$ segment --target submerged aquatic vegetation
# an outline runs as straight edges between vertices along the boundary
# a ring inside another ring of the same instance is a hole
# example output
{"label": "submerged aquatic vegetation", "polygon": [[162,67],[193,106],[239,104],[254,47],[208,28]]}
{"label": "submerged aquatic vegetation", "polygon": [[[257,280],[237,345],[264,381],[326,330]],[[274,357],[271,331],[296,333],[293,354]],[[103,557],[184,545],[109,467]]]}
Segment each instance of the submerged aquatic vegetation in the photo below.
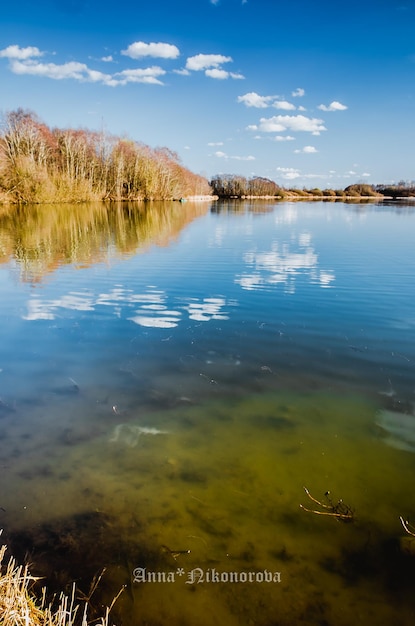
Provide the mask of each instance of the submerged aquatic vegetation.
{"label": "submerged aquatic vegetation", "polygon": [[168,431],[161,430],[151,427],[143,427],[127,423],[123,423],[117,425],[114,429],[112,436],[109,440],[112,443],[119,442],[130,447],[135,447],[138,443],[139,439],[141,435],[149,435],[168,434]]}
{"label": "submerged aquatic vegetation", "polygon": [[382,410],[379,414],[377,425],[386,433],[385,442],[395,448],[411,452],[415,452],[415,415],[396,411]]}
{"label": "submerged aquatic vegetation", "polygon": [[310,499],[324,509],[323,511],[309,509],[301,504],[299,506],[304,510],[319,515],[324,515],[334,517],[339,521],[348,522],[352,522],[354,519],[354,512],[350,506],[345,503],[340,498],[335,504],[331,499],[329,491],[325,492],[326,504],[314,498],[310,493],[306,487],[304,487],[304,491]]}

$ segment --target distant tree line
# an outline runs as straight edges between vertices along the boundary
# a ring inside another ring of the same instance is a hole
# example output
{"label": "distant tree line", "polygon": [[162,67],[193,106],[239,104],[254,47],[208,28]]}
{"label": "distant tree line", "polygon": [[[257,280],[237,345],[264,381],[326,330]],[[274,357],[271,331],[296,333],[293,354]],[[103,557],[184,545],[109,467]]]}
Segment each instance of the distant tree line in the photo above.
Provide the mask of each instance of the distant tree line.
{"label": "distant tree line", "polygon": [[256,196],[269,196],[274,197],[282,195],[280,187],[273,181],[269,179],[261,177],[255,177],[248,179],[243,176],[226,174],[227,175],[216,175],[210,182],[213,194],[219,197],[232,198],[240,198]]}
{"label": "distant tree line", "polygon": [[407,183],[402,181],[395,185],[378,185],[375,187],[376,191],[382,194],[382,195],[394,198],[402,198],[415,197],[415,183]]}
{"label": "distant tree line", "polygon": [[5,114],[0,133],[0,199],[15,202],[40,202],[79,201],[103,199],[122,200],[176,199],[187,196],[212,194],[208,180],[191,172],[181,164],[177,154],[166,148],[153,149],[146,145],[132,140],[110,136],[95,131],[51,128],[39,120],[35,114],[19,109]]}
{"label": "distant tree line", "polygon": [[360,197],[379,196],[381,192],[376,190],[373,186],[366,184],[354,184],[340,190],[314,188],[308,189],[286,188],[278,186],[275,182],[267,178],[257,177],[247,178],[240,175],[225,174],[215,176],[210,183],[212,188],[213,194],[221,198],[267,197],[268,196],[281,198],[294,195],[298,197],[335,197],[358,196]]}
{"label": "distant tree line", "polygon": [[266,178],[254,177],[249,179],[239,175],[226,174],[213,177],[211,183],[213,194],[221,198],[273,197],[278,198],[327,198],[338,199],[350,197],[372,198],[385,196],[394,198],[401,197],[415,197],[415,184],[401,182],[396,185],[373,185],[362,183],[352,184],[343,189],[321,189],[317,187],[308,189],[288,188],[280,187],[273,181]]}

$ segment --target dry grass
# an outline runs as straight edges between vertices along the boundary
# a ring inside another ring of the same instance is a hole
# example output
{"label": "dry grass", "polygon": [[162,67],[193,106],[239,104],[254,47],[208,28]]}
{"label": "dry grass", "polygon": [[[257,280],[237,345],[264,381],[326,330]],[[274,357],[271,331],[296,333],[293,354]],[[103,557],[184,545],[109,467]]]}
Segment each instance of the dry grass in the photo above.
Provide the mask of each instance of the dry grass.
{"label": "dry grass", "polygon": [[[37,599],[31,589],[34,583],[38,578],[31,576],[27,566],[18,565],[13,557],[9,558],[7,564],[3,563],[7,547],[3,545],[0,549],[0,626],[76,626],[88,626],[87,603],[82,607],[77,603],[75,595],[75,586],[73,586],[71,595],[67,596],[62,593],[57,600],[57,606],[46,605],[46,589],[43,589],[43,595],[42,599]],[[93,622],[95,626],[109,626],[109,613],[120,593],[106,611],[105,616]]]}

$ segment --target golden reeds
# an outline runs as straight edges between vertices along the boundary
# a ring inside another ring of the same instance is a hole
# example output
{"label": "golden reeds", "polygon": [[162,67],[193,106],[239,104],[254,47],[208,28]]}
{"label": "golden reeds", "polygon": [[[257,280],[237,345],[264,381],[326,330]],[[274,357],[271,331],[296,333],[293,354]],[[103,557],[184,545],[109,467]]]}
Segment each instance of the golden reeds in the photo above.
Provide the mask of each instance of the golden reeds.
{"label": "golden reeds", "polygon": [[[85,603],[82,616],[80,615],[81,607],[76,602],[74,584],[70,597],[62,593],[58,599],[58,606],[53,608],[51,604],[47,606],[45,587],[41,599],[36,598],[31,589],[34,582],[40,579],[31,575],[27,566],[18,565],[13,557],[9,558],[7,564],[3,563],[7,547],[3,545],[0,549],[0,626],[73,626],[77,623],[81,626],[88,626],[87,603]],[[106,615],[93,623],[97,626],[109,626],[109,613],[115,601],[120,594],[118,595],[106,611]]]}

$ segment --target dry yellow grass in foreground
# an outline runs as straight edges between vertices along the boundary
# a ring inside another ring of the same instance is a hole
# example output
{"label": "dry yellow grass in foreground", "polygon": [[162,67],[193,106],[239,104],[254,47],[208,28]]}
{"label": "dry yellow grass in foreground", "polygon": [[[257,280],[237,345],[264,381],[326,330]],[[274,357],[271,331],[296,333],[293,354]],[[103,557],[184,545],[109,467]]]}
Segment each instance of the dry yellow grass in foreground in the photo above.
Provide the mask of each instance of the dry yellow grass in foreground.
{"label": "dry yellow grass in foreground", "polygon": [[[43,598],[39,601],[30,591],[31,584],[38,579],[30,575],[27,566],[17,566],[15,559],[11,556],[6,566],[3,562],[7,548],[4,544],[0,549],[0,626],[72,626],[76,624],[82,626],[88,626],[87,611],[87,603],[83,609],[76,603],[74,585],[71,596],[66,596],[62,593],[59,598],[59,603],[57,607],[46,606],[46,589],[43,590]],[[107,610],[105,616],[94,622],[95,626],[109,626],[109,612],[117,597]]]}

